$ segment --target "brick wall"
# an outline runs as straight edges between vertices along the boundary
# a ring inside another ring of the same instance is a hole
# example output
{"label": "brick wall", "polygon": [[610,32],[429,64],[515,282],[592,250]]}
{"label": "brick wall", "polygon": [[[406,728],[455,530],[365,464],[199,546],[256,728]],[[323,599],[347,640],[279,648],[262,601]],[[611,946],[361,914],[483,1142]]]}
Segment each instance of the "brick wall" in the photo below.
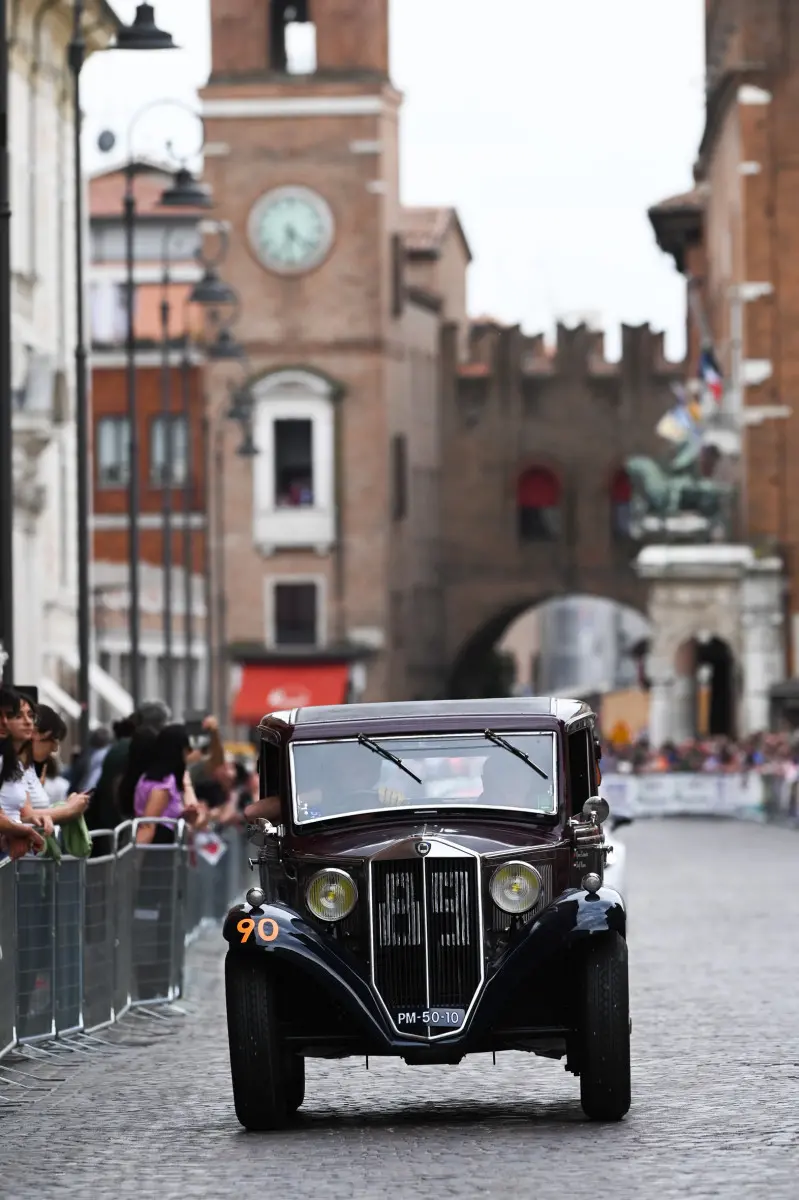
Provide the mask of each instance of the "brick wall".
{"label": "brick wall", "polygon": [[[443,535],[442,553],[447,657],[450,663],[487,628],[492,642],[514,615],[551,596],[581,593],[612,599],[643,609],[646,590],[631,566],[639,546],[613,535],[610,491],[612,478],[629,454],[662,454],[654,426],[673,402],[670,385],[684,375],[684,366],[664,359],[662,337],[645,326],[623,330],[623,359],[617,364],[605,361],[601,336],[584,328],[558,329],[557,346],[549,352],[542,338],[525,338],[518,329],[480,326],[472,334],[473,359],[481,364],[482,374],[455,366],[454,330],[450,337],[451,386],[444,412]],[[550,469],[560,481],[562,532],[554,541],[522,543],[518,534],[516,488],[521,472],[532,465]]]}
{"label": "brick wall", "polygon": [[[137,400],[139,452],[140,512],[154,516],[161,513],[162,497],[161,489],[152,486],[150,475],[150,432],[153,419],[161,415],[161,369],[140,367],[137,371]],[[123,368],[101,366],[102,358],[94,363],[92,386],[93,429],[104,416],[127,416],[126,374]],[[190,448],[193,485],[192,510],[195,515],[204,515],[205,466],[203,454],[201,374],[195,367],[191,369],[191,401]],[[94,558],[99,561],[125,563],[128,557],[128,530],[124,527],[111,529],[96,528],[94,534]],[[98,517],[126,518],[129,510],[127,487],[101,487],[94,478],[94,514]],[[141,528],[140,536],[142,562],[160,566],[162,560],[162,538],[160,529]],[[192,534],[194,567],[197,572],[202,572],[205,552],[204,530],[194,529]],[[173,413],[180,411],[181,373],[176,369],[171,372]],[[175,563],[183,563],[182,533],[175,531],[173,537],[173,553]],[[177,488],[172,495],[176,525],[183,509],[183,488]]]}

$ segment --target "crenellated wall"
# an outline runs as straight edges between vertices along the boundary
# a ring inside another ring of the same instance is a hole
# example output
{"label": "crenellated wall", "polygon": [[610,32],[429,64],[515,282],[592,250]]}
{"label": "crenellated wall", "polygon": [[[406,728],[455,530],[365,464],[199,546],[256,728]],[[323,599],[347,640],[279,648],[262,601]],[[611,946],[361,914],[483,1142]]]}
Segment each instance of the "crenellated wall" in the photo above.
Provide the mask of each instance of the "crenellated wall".
{"label": "crenellated wall", "polygon": [[[543,336],[525,336],[520,329],[486,322],[472,326],[468,363],[457,366],[452,331],[446,348],[452,380],[443,404],[442,564],[449,662],[492,641],[508,621],[532,604],[556,595],[583,593],[613,599],[643,609],[646,589],[632,568],[637,546],[619,531],[612,484],[626,457],[634,453],[662,456],[668,449],[654,431],[659,419],[674,404],[672,385],[685,377],[685,364],[667,360],[662,335],[648,326],[623,328],[621,360],[606,359],[602,335],[583,326],[558,328],[555,346],[548,347]],[[557,536],[527,540],[520,531],[517,495],[519,478],[529,468],[541,468],[555,476],[560,491]]]}

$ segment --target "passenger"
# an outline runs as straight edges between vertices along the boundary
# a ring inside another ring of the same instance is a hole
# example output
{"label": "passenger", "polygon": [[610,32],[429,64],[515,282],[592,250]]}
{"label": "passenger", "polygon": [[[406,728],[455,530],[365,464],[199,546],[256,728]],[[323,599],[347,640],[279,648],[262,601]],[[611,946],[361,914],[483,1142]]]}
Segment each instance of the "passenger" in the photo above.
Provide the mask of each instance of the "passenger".
{"label": "passenger", "polygon": [[483,766],[482,777],[483,788],[481,798],[489,805],[499,807],[528,808],[532,810],[548,810],[554,806],[554,780],[543,780],[531,767],[504,749],[498,748],[489,753]]}

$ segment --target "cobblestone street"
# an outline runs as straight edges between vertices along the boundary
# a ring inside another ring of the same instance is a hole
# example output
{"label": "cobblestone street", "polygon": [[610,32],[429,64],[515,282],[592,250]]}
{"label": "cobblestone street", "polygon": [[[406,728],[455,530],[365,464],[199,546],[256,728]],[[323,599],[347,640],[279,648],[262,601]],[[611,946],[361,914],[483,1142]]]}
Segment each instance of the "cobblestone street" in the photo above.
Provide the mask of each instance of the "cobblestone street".
{"label": "cobblestone street", "polygon": [[731,823],[642,822],[624,831],[628,848],[633,1035],[633,1109],[622,1125],[600,1127],[585,1122],[579,1107],[578,1082],[558,1064],[517,1054],[470,1059],[457,1068],[411,1068],[394,1061],[350,1062],[309,1065],[307,1099],[295,1128],[277,1135],[247,1135],[236,1123],[230,1091],[222,992],[222,952],[216,934],[205,935],[190,951],[189,1015],[152,1046],[125,1047],[86,1060],[56,1090],[0,1119],[0,1194],[16,1200],[36,1196],[173,1198],[272,1195],[343,1197],[534,1196],[548,1198],[674,1197],[794,1198],[799,1184],[799,951],[799,893],[791,886],[799,847],[797,835],[775,828]]}

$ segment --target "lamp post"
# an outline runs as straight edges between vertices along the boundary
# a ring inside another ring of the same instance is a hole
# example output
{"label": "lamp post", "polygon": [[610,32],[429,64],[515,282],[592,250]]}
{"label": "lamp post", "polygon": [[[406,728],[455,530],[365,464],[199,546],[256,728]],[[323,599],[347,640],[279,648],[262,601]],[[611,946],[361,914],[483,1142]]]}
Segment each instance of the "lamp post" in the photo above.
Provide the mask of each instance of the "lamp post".
{"label": "lamp post", "polygon": [[[170,337],[171,311],[170,293],[171,283],[171,245],[176,229],[168,226],[164,233],[162,255],[161,344],[162,353],[161,374],[161,440],[162,462],[159,481],[162,501],[162,537],[163,619],[165,674],[164,699],[171,711],[174,706],[173,671],[173,637],[172,571],[173,565],[172,524],[174,474],[173,469],[174,436],[172,405],[172,373],[170,359],[171,344]],[[211,196],[182,171],[182,177],[162,196],[161,204],[174,207],[211,207]],[[184,413],[185,456],[183,488],[185,501],[185,482],[189,475],[189,422]]]}
{"label": "lamp post", "polygon": [[[75,353],[75,391],[77,458],[78,622],[78,699],[81,710],[79,739],[82,752],[87,753],[90,724],[91,595],[90,586],[91,536],[90,524],[91,496],[89,469],[90,412],[85,331],[84,242],[84,195],[83,190],[81,76],[86,56],[86,44],[83,27],[85,0],[73,0],[73,17],[72,36],[68,51],[68,61],[73,83],[73,151],[75,226],[75,296],[76,328]],[[172,37],[156,27],[152,5],[139,3],[133,24],[118,29],[115,48],[133,50],[173,48]]]}
{"label": "lamp post", "polygon": [[[197,117],[197,113],[180,100],[162,99],[149,103],[137,111],[128,126],[123,213],[126,253],[126,307],[127,311],[126,368],[127,413],[129,429],[128,500],[129,631],[131,654],[131,690],[136,706],[141,699],[140,623],[140,546],[138,525],[140,508],[139,449],[137,402],[135,310],[135,231],[137,207],[135,190],[136,164],[132,151],[134,131],[143,116],[158,107],[177,107]],[[184,164],[175,173],[172,186],[163,193],[160,203],[171,206],[208,208],[210,201],[208,192],[197,184]],[[171,37],[155,30],[162,41],[156,48],[172,48]],[[113,135],[104,133],[100,139],[101,148],[105,149],[114,143]]]}
{"label": "lamp post", "polygon": [[[181,396],[180,414],[185,434],[186,463],[182,482],[183,534],[185,673],[185,713],[191,712],[193,691],[191,646],[193,641],[192,618],[192,548],[190,530],[193,482],[190,461],[191,394],[189,309],[193,304],[210,309],[236,301],[235,293],[219,279],[215,269],[226,253],[228,243],[227,226],[220,222],[209,222],[210,230],[222,234],[222,252],[214,258],[206,258],[200,250],[196,256],[204,270],[202,279],[195,285],[184,304],[181,360],[180,364]],[[170,341],[169,336],[171,309],[169,294],[170,279],[168,250],[171,230],[167,230],[164,241],[163,268],[163,290],[161,306],[162,338],[162,409],[164,468],[161,475],[163,532],[164,609],[163,614],[166,669],[166,702],[172,709],[174,696],[173,688],[172,521],[172,450],[173,417],[171,403]],[[174,188],[161,202],[168,203],[176,193]]]}
{"label": "lamp post", "polygon": [[[224,432],[224,426],[220,425],[220,440],[218,445],[217,480],[217,492],[219,499],[217,522],[218,549],[217,580],[218,613],[217,618],[218,646],[218,656],[217,660],[219,707],[220,712],[225,708],[227,675],[224,649],[227,638],[227,592],[225,584],[224,505]],[[231,389],[232,404],[225,417],[239,425],[243,438],[236,452],[237,457],[248,459],[256,458],[259,453],[253,434],[253,399],[247,384],[243,388]],[[246,355],[242,354],[241,361],[249,377],[249,365]]]}
{"label": "lamp post", "polygon": [[13,600],[13,417],[11,346],[11,257],[10,242],[11,228],[8,91],[9,59],[7,0],[0,0],[0,287],[2,291],[0,297],[0,679],[13,680],[14,625]]}
{"label": "lamp post", "polygon": [[[216,273],[216,265],[226,254],[228,242],[227,228],[217,221],[214,225],[223,234],[221,251],[215,260],[207,259],[200,251],[198,258],[204,268],[204,276],[191,293],[184,308],[183,352],[181,362],[181,388],[183,421],[186,429],[190,429],[191,403],[189,306],[195,304],[214,309],[219,306],[238,302],[235,292],[220,280]],[[188,469],[184,477],[183,500],[184,531],[183,540],[184,612],[185,659],[184,663],[185,713],[190,713],[194,707],[193,614],[193,540],[191,528],[191,518],[193,494],[193,476]],[[240,357],[241,350],[233,341],[221,344],[218,337],[207,351],[209,358],[216,361]],[[207,414],[203,411],[201,460],[204,465],[205,491],[203,508],[208,518],[208,421]],[[206,594],[207,627],[211,630],[210,603]],[[209,713],[213,706],[212,692],[206,706]],[[206,527],[206,559],[210,532]],[[211,680],[211,656],[208,660],[208,676]],[[204,578],[210,578],[207,569]]]}

